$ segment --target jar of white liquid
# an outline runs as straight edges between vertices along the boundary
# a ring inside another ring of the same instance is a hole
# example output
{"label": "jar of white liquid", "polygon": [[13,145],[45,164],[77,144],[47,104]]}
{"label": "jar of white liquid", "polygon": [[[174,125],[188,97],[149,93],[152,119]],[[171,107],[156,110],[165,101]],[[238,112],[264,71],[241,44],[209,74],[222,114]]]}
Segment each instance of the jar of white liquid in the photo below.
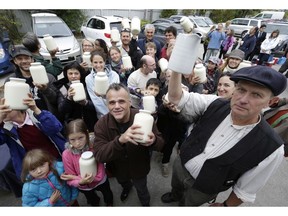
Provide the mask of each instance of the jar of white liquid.
{"label": "jar of white liquid", "polygon": [[43,35],[43,40],[45,44],[48,51],[55,50],[57,47],[57,45],[53,37],[48,34],[44,34],[46,35]]}
{"label": "jar of white liquid", "polygon": [[35,63],[31,63],[30,69],[29,69],[34,83],[37,84],[48,84],[49,81],[47,73],[45,67],[39,62],[33,62]]}
{"label": "jar of white liquid", "polygon": [[133,67],[131,59],[132,58],[128,55],[123,55],[122,57],[122,61],[124,68],[128,68],[131,69]]}
{"label": "jar of white liquid", "polygon": [[82,56],[83,62],[86,62],[88,65],[88,67],[92,67],[91,64],[91,60],[90,59],[91,55],[90,52],[84,52]]}
{"label": "jar of white liquid", "polygon": [[168,68],[168,63],[167,59],[163,58],[161,58],[158,62],[158,64],[162,72],[165,72]]}
{"label": "jar of white liquid", "polygon": [[75,92],[75,96],[74,94],[73,99],[75,102],[84,100],[86,99],[86,95],[85,90],[83,84],[79,81],[81,80],[77,80],[70,82],[72,83],[71,86],[74,90]]}
{"label": "jar of white liquid", "polygon": [[206,67],[201,63],[199,63],[195,65],[194,71],[194,75],[200,78],[200,83],[205,83],[207,79],[206,74]]}
{"label": "jar of white liquid", "polygon": [[149,137],[148,138],[148,134],[152,132],[153,125],[154,119],[152,116],[150,111],[146,110],[140,110],[138,111],[140,112],[135,115],[133,124],[135,125],[139,125],[141,126],[140,130],[144,133],[142,138],[140,139],[135,139],[136,142],[142,143],[146,143]]}
{"label": "jar of white liquid", "polygon": [[147,95],[142,98],[143,100],[143,109],[146,110],[151,111],[149,112],[154,113],[156,111],[156,107],[155,98],[153,95]]}
{"label": "jar of white liquid", "polygon": [[89,151],[86,151],[82,153],[80,158],[79,161],[80,174],[82,178],[84,178],[86,174],[91,174],[95,177],[97,173],[97,164],[95,159],[93,155],[93,152]]}
{"label": "jar of white liquid", "polygon": [[130,29],[130,25],[129,20],[128,18],[123,18],[121,24],[122,24],[122,28],[125,29]]}
{"label": "jar of white liquid", "polygon": [[136,16],[132,18],[131,25],[131,31],[132,35],[137,35],[139,34],[141,29],[140,30],[141,19],[140,21],[139,17]]}
{"label": "jar of white liquid", "polygon": [[119,42],[120,41],[120,37],[119,30],[115,27],[114,26],[111,30],[111,40],[114,42]]}
{"label": "jar of white liquid", "polygon": [[107,90],[109,86],[109,82],[108,77],[105,72],[97,72],[96,77],[95,75],[95,80],[94,85],[95,83],[94,89],[97,94],[101,95],[105,95]]}
{"label": "jar of white liquid", "polygon": [[181,24],[183,28],[186,33],[191,33],[193,29],[193,23],[191,21],[188,17],[182,17],[180,20],[180,24]]}
{"label": "jar of white liquid", "polygon": [[14,110],[24,110],[28,109],[28,106],[23,104],[23,99],[27,99],[29,97],[28,94],[29,92],[30,94],[30,88],[25,79],[15,78],[10,78],[10,81],[6,82],[4,85],[4,91],[5,105],[9,105],[9,109],[10,108]]}
{"label": "jar of white liquid", "polygon": [[201,43],[201,38],[199,35],[195,34],[189,34],[179,33],[177,36],[174,48],[172,53],[169,59],[168,66],[169,69],[175,72],[185,74],[191,74],[194,67],[195,62],[198,57],[198,50],[200,49]]}

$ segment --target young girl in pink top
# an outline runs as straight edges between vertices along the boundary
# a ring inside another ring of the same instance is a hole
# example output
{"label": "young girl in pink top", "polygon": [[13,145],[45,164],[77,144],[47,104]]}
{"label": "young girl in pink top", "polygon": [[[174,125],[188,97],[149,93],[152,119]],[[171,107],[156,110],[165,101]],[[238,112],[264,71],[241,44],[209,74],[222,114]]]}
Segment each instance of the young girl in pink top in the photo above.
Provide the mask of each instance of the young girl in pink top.
{"label": "young girl in pink top", "polygon": [[67,181],[68,185],[76,187],[85,195],[88,204],[92,206],[99,206],[100,199],[95,191],[99,191],[103,194],[104,200],[107,206],[113,206],[113,194],[110,188],[110,184],[108,179],[106,175],[105,168],[103,163],[97,162],[97,173],[95,177],[91,174],[93,173],[87,174],[83,179],[80,174],[79,161],[82,153],[86,151],[93,151],[92,145],[89,140],[89,132],[85,123],[82,119],[77,119],[68,123],[66,130],[66,134],[68,141],[66,144],[65,149],[62,155],[63,165],[64,163],[65,174],[60,175],[62,179]]}

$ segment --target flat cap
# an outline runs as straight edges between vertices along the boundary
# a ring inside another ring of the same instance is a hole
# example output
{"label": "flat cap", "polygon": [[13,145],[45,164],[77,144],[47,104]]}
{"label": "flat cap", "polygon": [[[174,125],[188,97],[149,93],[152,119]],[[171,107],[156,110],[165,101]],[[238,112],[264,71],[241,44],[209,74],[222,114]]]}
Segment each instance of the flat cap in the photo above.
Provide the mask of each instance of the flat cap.
{"label": "flat cap", "polygon": [[229,57],[237,59],[243,60],[245,56],[245,54],[242,50],[238,49],[234,49],[236,50],[231,51],[228,56]]}
{"label": "flat cap", "polygon": [[258,66],[253,66],[242,68],[237,71],[231,75],[230,79],[236,82],[236,83],[241,80],[244,80],[252,82],[266,87],[270,89],[274,95],[275,96],[279,95],[280,94],[286,89],[287,85],[287,80],[285,76],[281,73],[267,66],[266,66],[256,65]]}
{"label": "flat cap", "polygon": [[208,61],[212,62],[212,63],[217,65],[221,62],[220,61],[216,56],[211,56]]}
{"label": "flat cap", "polygon": [[24,55],[32,57],[32,54],[31,53],[25,46],[21,45],[15,45],[12,50],[11,54],[13,58],[14,58],[19,55]]}

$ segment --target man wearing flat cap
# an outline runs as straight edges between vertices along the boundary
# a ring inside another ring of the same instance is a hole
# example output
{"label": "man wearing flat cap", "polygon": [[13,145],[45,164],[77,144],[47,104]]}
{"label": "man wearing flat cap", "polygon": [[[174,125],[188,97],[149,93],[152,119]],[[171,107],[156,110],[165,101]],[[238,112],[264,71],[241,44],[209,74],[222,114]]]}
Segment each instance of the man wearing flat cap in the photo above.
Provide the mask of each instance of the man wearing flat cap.
{"label": "man wearing flat cap", "polygon": [[[180,109],[182,115],[189,119],[198,119],[186,141],[182,143],[179,156],[175,159],[171,184],[172,190],[161,197],[162,202],[167,203],[178,201],[181,206],[199,206],[207,202],[214,202],[210,206],[237,206],[245,202],[255,202],[256,194],[265,184],[279,166],[284,158],[284,142],[276,133],[261,115],[261,111],[277,100],[276,96],[280,94],[286,89],[287,81],[285,76],[271,68],[263,66],[250,66],[237,71],[229,78],[236,82],[236,88],[230,101],[214,95],[208,95],[184,92],[181,88],[181,74],[172,72],[168,92],[168,99]],[[224,203],[216,202],[217,194],[232,187],[232,191]]]}

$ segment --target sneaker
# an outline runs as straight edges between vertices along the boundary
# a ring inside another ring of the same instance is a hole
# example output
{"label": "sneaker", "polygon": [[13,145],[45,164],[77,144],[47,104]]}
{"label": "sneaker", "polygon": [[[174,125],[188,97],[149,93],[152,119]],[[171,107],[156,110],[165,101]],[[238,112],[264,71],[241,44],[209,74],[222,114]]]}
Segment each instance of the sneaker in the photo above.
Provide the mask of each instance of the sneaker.
{"label": "sneaker", "polygon": [[169,163],[164,163],[166,164],[162,164],[162,170],[161,168],[162,174],[162,176],[166,178],[167,177],[169,176]]}

